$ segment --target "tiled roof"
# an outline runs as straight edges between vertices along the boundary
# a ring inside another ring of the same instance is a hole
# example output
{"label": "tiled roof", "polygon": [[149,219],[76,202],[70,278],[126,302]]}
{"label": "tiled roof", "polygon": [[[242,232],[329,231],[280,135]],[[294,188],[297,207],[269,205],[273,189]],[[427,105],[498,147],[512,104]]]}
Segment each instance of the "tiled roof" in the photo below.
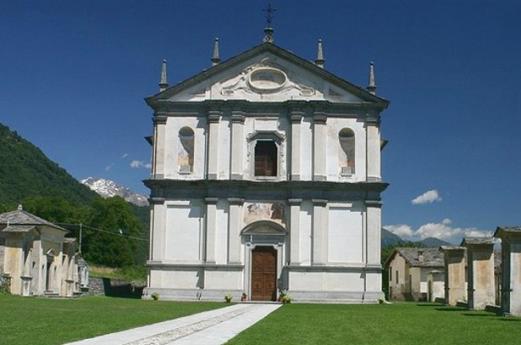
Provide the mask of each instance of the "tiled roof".
{"label": "tiled roof", "polygon": [[21,225],[43,225],[64,231],[68,231],[60,227],[59,226],[45,220],[26,211],[19,209],[17,210],[0,214],[0,225],[16,226]]}
{"label": "tiled roof", "polygon": [[492,237],[467,237],[463,239],[461,245],[464,246],[467,244],[470,245],[491,244],[494,244],[494,238]]}
{"label": "tiled roof", "polygon": [[412,266],[419,267],[444,267],[444,258],[442,252],[437,248],[397,248],[397,252]]}
{"label": "tiled roof", "polygon": [[[35,228],[35,226],[33,225],[8,225],[1,229],[0,231],[3,232],[28,232]],[[2,225],[0,225],[0,228],[2,228]]]}

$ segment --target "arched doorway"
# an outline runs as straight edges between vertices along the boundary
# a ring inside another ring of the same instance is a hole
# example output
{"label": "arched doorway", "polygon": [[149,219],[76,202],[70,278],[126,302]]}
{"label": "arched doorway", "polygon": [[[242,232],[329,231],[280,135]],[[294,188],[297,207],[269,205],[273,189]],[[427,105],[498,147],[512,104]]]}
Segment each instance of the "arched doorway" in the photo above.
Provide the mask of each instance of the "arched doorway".
{"label": "arched doorway", "polygon": [[278,296],[278,289],[284,288],[282,276],[282,267],[284,262],[285,246],[287,231],[282,225],[276,222],[266,220],[262,220],[251,223],[245,227],[241,233],[242,237],[247,249],[245,277],[245,290],[249,292],[250,299],[260,301],[275,301]]}

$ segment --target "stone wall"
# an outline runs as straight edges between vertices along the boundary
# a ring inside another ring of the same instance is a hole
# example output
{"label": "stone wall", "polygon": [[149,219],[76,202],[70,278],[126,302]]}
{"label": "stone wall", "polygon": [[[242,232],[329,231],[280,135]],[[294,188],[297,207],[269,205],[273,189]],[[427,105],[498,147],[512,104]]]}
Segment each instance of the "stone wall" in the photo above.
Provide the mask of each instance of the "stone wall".
{"label": "stone wall", "polygon": [[88,294],[98,296],[126,297],[135,298],[141,298],[144,285],[136,285],[130,282],[126,281],[107,278],[90,277],[88,288],[89,286]]}

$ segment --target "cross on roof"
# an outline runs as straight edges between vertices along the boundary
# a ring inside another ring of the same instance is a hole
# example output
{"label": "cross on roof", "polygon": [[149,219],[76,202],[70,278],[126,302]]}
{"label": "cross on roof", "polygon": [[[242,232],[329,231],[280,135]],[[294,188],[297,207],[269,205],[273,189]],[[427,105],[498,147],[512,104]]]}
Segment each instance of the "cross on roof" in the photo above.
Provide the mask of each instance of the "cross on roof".
{"label": "cross on roof", "polygon": [[274,12],[278,10],[277,9],[272,7],[270,2],[268,5],[266,9],[263,9],[263,12],[266,12],[266,18],[267,26],[270,27],[272,22]]}

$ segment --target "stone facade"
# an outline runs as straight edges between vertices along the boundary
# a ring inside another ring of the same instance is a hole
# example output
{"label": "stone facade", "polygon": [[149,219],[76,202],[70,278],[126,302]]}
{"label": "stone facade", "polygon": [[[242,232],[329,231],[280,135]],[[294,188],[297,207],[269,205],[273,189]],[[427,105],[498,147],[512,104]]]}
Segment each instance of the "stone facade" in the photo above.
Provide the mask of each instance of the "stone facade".
{"label": "stone facade", "polygon": [[444,264],[443,255],[438,248],[396,248],[384,265],[387,272],[389,292],[389,299],[394,300],[405,300],[424,301],[428,300],[430,296],[436,295],[440,283],[437,281],[431,281],[435,285],[429,285],[429,276],[431,272],[436,271],[443,275]]}
{"label": "stone facade", "polygon": [[484,310],[487,305],[495,305],[495,286],[494,263],[494,242],[492,238],[465,238],[461,245],[467,248],[467,287],[468,305],[469,309]]}
{"label": "stone facade", "polygon": [[[147,138],[152,145],[152,175],[145,183],[151,189],[151,233],[148,287],[144,291],[144,298],[157,291],[162,298],[181,299],[222,300],[225,294],[232,294],[237,301],[243,293],[254,299],[258,289],[275,289],[271,299],[276,299],[280,290],[286,290],[295,301],[312,301],[375,302],[382,297],[380,254],[381,208],[380,194],[388,185],[382,181],[380,169],[380,114],[388,105],[387,101],[328,72],[320,67],[268,42],[215,66],[175,86],[167,88],[165,71],[160,93],[146,100],[154,112],[152,137]],[[261,256],[274,258],[264,262]]]}
{"label": "stone facade", "polygon": [[78,253],[75,239],[65,237],[67,230],[22,210],[21,206],[15,211],[0,214],[0,255],[0,273],[8,280],[11,294],[26,296],[39,295],[54,295],[70,297],[80,292],[80,279],[78,265]]}
{"label": "stone facade", "polygon": [[466,279],[466,247],[448,246],[442,246],[441,249],[444,253],[445,265],[445,303],[449,305],[454,306],[461,302],[467,302]]}
{"label": "stone facade", "polygon": [[501,269],[502,267],[501,278],[501,306],[504,313],[517,316],[521,316],[521,226],[514,227],[497,227],[494,237],[501,239],[502,252]]}

